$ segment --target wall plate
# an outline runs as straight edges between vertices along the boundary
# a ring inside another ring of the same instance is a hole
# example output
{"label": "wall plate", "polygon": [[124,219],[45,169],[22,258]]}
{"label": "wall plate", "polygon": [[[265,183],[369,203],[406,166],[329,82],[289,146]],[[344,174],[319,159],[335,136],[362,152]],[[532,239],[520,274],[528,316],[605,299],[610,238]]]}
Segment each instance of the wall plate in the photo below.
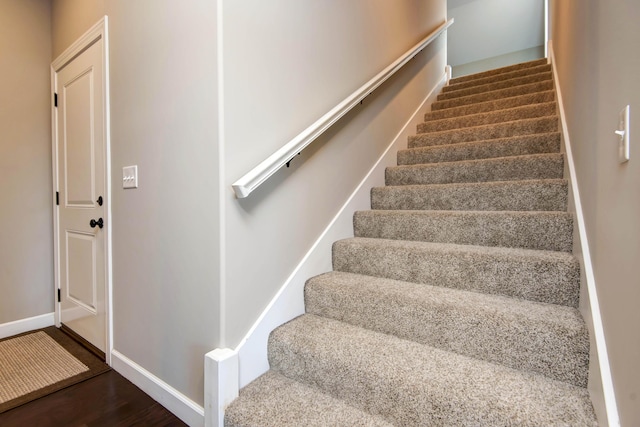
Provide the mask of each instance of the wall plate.
{"label": "wall plate", "polygon": [[138,188],[138,180],[137,165],[123,167],[123,188],[127,189],[128,188]]}
{"label": "wall plate", "polygon": [[619,119],[618,130],[614,131],[619,138],[618,146],[619,156],[619,162],[622,163],[628,162],[630,158],[629,133],[629,124],[630,106],[628,105],[619,113]]}

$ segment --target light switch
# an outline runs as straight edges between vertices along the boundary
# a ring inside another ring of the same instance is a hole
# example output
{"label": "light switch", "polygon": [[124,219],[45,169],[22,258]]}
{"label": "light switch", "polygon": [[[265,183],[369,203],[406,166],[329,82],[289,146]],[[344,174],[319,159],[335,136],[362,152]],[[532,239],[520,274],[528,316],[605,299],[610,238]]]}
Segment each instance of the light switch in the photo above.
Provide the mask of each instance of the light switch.
{"label": "light switch", "polygon": [[138,180],[137,165],[123,167],[123,188],[127,189],[128,188],[138,188]]}
{"label": "light switch", "polygon": [[629,123],[630,107],[628,104],[620,113],[619,117],[619,121],[618,128],[615,133],[619,138],[618,146],[619,156],[619,162],[622,163],[629,161],[630,157],[629,136]]}

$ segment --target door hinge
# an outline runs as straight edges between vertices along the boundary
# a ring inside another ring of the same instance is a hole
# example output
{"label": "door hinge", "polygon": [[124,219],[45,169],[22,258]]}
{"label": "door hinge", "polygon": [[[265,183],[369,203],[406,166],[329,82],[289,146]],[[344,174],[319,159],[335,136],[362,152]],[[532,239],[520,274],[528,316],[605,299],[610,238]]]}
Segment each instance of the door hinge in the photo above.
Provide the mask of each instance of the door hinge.
{"label": "door hinge", "polygon": [[58,97],[57,93],[54,93],[54,107],[57,107],[58,105]]}
{"label": "door hinge", "polygon": [[61,291],[59,287],[57,290],[57,301],[60,302],[61,302]]}
{"label": "door hinge", "polygon": [[60,192],[56,191],[56,205],[59,205],[59,193]]}

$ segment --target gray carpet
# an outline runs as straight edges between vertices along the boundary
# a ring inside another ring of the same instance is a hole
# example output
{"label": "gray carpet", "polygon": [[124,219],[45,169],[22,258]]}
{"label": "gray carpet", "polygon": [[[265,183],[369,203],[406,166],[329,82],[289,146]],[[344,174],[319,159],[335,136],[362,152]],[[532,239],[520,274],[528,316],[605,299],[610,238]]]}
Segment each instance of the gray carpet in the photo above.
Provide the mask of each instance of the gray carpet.
{"label": "gray carpet", "polygon": [[578,309],[580,267],[572,252],[573,217],[567,213],[567,182],[563,178],[564,156],[560,151],[560,138],[553,83],[546,60],[538,60],[451,80],[408,142],[408,149],[398,152],[398,166],[386,168],[385,186],[371,189],[371,210],[354,213],[354,237],[333,243],[333,271],[307,280],[305,288],[305,314],[275,329],[268,340],[270,371],[241,390],[239,397],[225,411],[226,426],[597,426],[588,392],[589,336]]}
{"label": "gray carpet", "polygon": [[542,153],[544,154],[516,156],[486,159],[480,159],[452,162],[443,162],[431,164],[404,165],[386,168],[386,185],[437,184],[455,183],[543,179],[559,179],[563,177],[564,163],[564,155],[559,153]]}

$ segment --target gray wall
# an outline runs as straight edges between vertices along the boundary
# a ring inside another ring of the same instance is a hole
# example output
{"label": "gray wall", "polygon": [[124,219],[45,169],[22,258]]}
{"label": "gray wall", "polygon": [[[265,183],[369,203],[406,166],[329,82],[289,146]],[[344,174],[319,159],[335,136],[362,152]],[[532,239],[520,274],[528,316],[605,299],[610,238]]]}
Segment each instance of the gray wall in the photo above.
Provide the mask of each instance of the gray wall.
{"label": "gray wall", "polygon": [[[218,337],[218,221],[216,52],[215,2],[203,0],[184,2],[147,0],[128,1],[108,0],[88,3],[84,0],[53,0],[53,45],[58,54],[105,14],[109,16],[111,91],[111,126],[114,348],[198,403],[203,404],[203,355],[217,346]],[[138,165],[139,189],[122,190],[122,166]]]}
{"label": "gray wall", "polygon": [[[640,56],[636,53],[640,41],[640,26],[636,25],[640,12],[640,3],[630,0],[613,0],[605,3],[594,0],[552,0],[552,28],[551,32],[574,157],[604,328],[620,417],[622,426],[640,426],[640,371],[637,364],[640,359],[640,342],[638,331],[640,315],[637,305],[640,300],[640,222],[640,149],[638,133],[633,130],[640,129]],[[613,132],[617,127],[619,111],[627,104],[631,104],[631,160],[625,164],[619,164],[617,158],[617,138]]]}
{"label": "gray wall", "polygon": [[[223,346],[236,346],[358,184],[443,73],[446,62],[445,38],[441,38],[395,79],[378,91],[293,161],[290,168],[284,168],[246,199],[236,200],[231,191],[232,183],[380,71],[445,20],[445,0],[407,0],[390,2],[383,0],[334,0],[318,2],[245,0],[225,2],[224,19],[224,175],[226,180],[222,195],[225,214],[224,267]],[[331,255],[326,252],[327,269]]]}
{"label": "gray wall", "polygon": [[53,0],[51,13],[52,31],[51,35],[52,57],[53,59],[57,58],[60,54],[83,34],[94,24],[98,22],[105,14],[105,0],[90,0],[86,1],[76,0]]}
{"label": "gray wall", "polygon": [[544,53],[544,0],[448,0],[448,18],[454,18],[455,22],[448,33],[448,63],[454,67],[454,74],[462,75],[543,57]]}
{"label": "gray wall", "polygon": [[0,106],[0,192],[2,199],[0,214],[0,319],[0,324],[53,312],[54,304],[52,209],[51,120],[50,63],[51,54],[50,35],[50,2],[46,0],[0,0],[0,91],[2,95]]}
{"label": "gray wall", "polygon": [[[199,403],[203,402],[203,362],[205,353],[215,348],[218,339],[216,325],[218,321],[218,216],[216,52],[215,2],[203,0],[185,2],[152,0],[136,1],[107,1],[107,12],[111,25],[111,121],[113,192],[113,249],[114,343],[115,348]],[[120,182],[122,166],[138,164],[140,189],[123,191]]]}
{"label": "gray wall", "polygon": [[[312,122],[445,20],[445,0],[405,0],[392,3],[382,0],[336,1],[313,3],[284,0],[267,3],[255,0],[223,2],[223,50],[218,57],[217,5],[215,1],[100,0],[52,0],[52,44],[55,57],[103,15],[109,15],[111,121],[114,348],[195,401],[203,404],[203,355],[218,346],[236,346],[342,204],[442,74],[446,61],[443,37],[417,57],[406,70],[370,97],[353,113],[250,198],[240,202],[233,197],[230,183]],[[123,191],[120,180],[122,166],[138,164],[140,189]],[[224,99],[218,87],[218,61],[224,72]],[[224,105],[224,123],[218,124],[218,101]]]}
{"label": "gray wall", "polygon": [[[4,201],[0,215],[1,287],[0,323],[53,311],[49,63],[105,13],[111,17],[111,111],[112,119],[114,334],[116,349],[196,401],[202,402],[202,354],[220,344],[235,345],[257,316],[393,133],[379,135],[388,123],[402,123],[420,98],[403,89],[399,98],[385,93],[366,101],[364,120],[350,119],[346,126],[339,127],[246,202],[237,202],[228,188],[235,179],[361,83],[363,73],[370,76],[445,18],[443,2],[403,1],[390,5],[380,0],[317,5],[283,0],[266,7],[259,1],[224,2],[225,154],[219,163],[216,51],[215,1],[172,2],[109,0],[98,1],[64,0],[45,1],[1,0],[0,44],[5,102],[0,108],[3,135],[0,141],[0,185]],[[615,386],[623,425],[639,425],[640,343],[637,339],[640,243],[637,143],[632,136],[632,161],[618,165],[614,135],[618,112],[625,104],[632,104],[632,129],[639,129],[638,112],[640,62],[634,50],[640,42],[639,5],[629,0],[614,0],[603,6],[594,0],[555,0],[553,35],[565,100]],[[426,53],[423,64],[391,83],[398,88],[431,87],[423,69],[431,67],[435,73],[445,61],[436,53]],[[140,189],[124,192],[118,184],[121,168],[132,163],[140,167]],[[221,269],[225,287],[224,312],[218,312]],[[221,182],[217,165],[221,162],[225,167]],[[227,220],[220,221],[220,202]]]}

